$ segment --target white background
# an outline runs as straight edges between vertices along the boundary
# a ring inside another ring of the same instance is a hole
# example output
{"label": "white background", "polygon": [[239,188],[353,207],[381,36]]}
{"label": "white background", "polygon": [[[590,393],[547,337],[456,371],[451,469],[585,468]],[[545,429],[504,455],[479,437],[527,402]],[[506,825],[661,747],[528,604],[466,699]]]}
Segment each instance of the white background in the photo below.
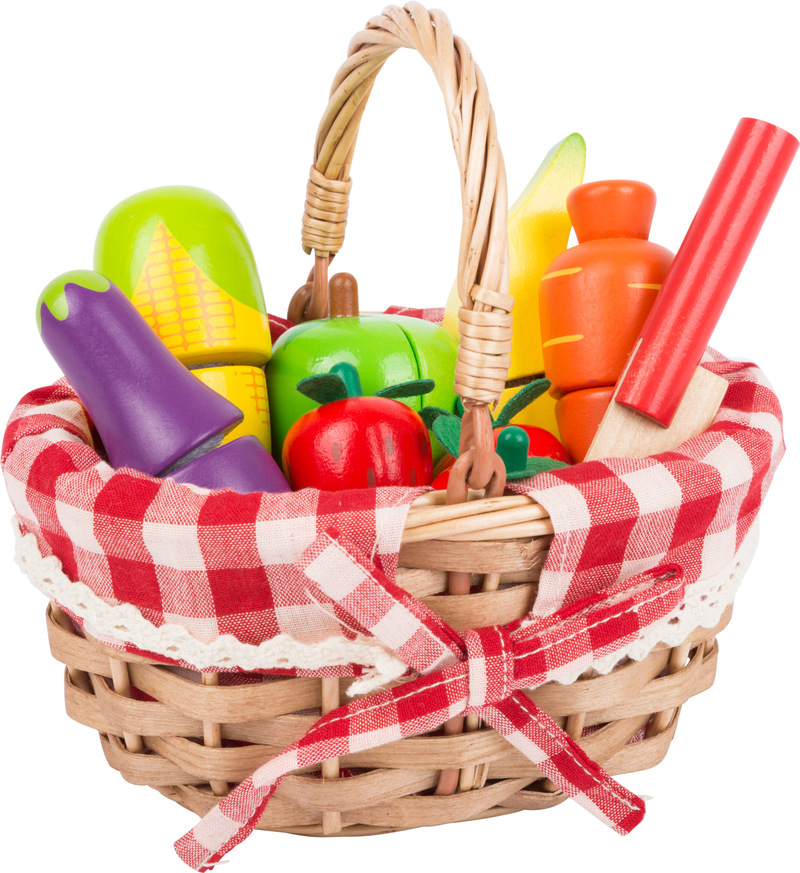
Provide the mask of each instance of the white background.
{"label": "white background", "polygon": [[[211,189],[228,201],[243,223],[254,248],[269,308],[280,315],[310,267],[298,241],[306,174],[330,82],[354,33],[382,7],[378,0],[347,2],[93,2],[19,3],[4,7],[0,69],[2,104],[2,415],[25,393],[58,377],[35,331],[34,304],[42,287],[61,271],[91,267],[94,234],[107,209],[137,190],[164,184],[194,184]],[[258,833],[228,857],[242,873],[287,865],[310,870],[503,869],[503,865],[600,870],[726,869],[730,864],[787,869],[784,851],[796,845],[795,660],[799,576],[796,562],[798,461],[797,306],[798,165],[792,169],[711,342],[719,351],[759,363],[783,402],[788,452],[764,506],[760,548],[737,599],[733,622],[723,635],[715,687],[687,705],[667,759],[654,770],[620,777],[626,787],[652,797],[644,823],[628,838],[618,837],[575,806],[363,840],[318,840]],[[739,117],[755,115],[800,134],[796,29],[789,19],[795,0],[524,3],[451,1],[445,6],[456,33],[466,38],[489,83],[506,161],[511,199],[515,199],[551,145],[576,130],[588,141],[586,180],[623,176],[649,182],[660,196],[651,239],[676,251]],[[47,868],[74,861],[83,871],[183,870],[170,846],[196,819],[150,789],[130,786],[105,764],[96,734],[68,720],[62,704],[62,669],[47,653],[43,600],[13,565],[10,526],[0,540],[4,583],[0,741],[6,810],[3,821],[5,869]],[[356,154],[348,239],[336,266],[358,275],[363,308],[383,308],[390,303],[443,306],[455,269],[460,211],[457,175],[438,89],[423,61],[406,51],[391,59],[374,89]]]}

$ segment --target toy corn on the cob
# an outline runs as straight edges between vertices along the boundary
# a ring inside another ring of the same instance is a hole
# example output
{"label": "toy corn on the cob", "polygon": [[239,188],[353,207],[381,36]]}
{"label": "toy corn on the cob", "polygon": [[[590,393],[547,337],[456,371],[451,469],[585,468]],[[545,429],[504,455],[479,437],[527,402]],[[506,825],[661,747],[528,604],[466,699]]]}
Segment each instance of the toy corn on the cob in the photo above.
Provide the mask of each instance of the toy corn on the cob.
{"label": "toy corn on the cob", "polygon": [[232,401],[244,413],[243,421],[225,440],[252,433],[270,449],[269,409],[263,367],[272,354],[267,312],[253,254],[240,223],[225,202],[207,190],[182,185],[146,190],[122,201],[109,212],[99,229],[95,249],[95,269],[110,278],[125,292],[168,349],[202,381]]}
{"label": "toy corn on the cob", "polygon": [[237,426],[242,414],[235,405],[199,381],[164,347],[126,296],[113,283],[97,272],[82,270],[61,274],[44,289],[37,304],[37,322],[42,339],[82,402],[98,431],[111,466],[133,468],[152,475],[209,488],[230,488],[245,493],[255,491],[282,492],[290,489],[273,457],[254,435],[246,435],[219,446],[221,436]]}

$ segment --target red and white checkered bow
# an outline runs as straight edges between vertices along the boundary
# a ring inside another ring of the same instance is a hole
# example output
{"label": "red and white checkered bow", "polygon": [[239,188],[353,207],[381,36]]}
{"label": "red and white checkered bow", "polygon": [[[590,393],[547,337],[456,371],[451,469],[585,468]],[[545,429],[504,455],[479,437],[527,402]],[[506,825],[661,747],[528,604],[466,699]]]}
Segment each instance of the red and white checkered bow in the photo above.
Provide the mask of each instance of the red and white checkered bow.
{"label": "red and white checkered bow", "polygon": [[419,677],[388,690],[356,700],[323,716],[302,738],[269,761],[239,785],[174,845],[180,858],[195,870],[208,870],[253,830],[262,812],[283,777],[294,770],[434,730],[456,715],[475,713],[524,754],[564,792],[622,835],[631,831],[644,817],[644,802],[617,783],[523,692],[551,681],[555,681],[636,639],[644,628],[671,615],[684,600],[684,577],[680,567],[669,565],[628,578],[546,617],[526,617],[507,625],[469,630],[462,636],[411,595],[388,580],[362,552],[331,530],[318,538],[298,562],[312,596],[323,593],[334,601],[338,613],[395,652]]}

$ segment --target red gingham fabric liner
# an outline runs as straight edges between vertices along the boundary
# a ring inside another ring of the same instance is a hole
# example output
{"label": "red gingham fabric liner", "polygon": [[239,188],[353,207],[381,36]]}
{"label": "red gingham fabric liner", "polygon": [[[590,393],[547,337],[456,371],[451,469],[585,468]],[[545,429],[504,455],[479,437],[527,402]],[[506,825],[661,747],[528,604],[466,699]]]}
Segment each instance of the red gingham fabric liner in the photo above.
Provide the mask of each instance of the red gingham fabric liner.
{"label": "red gingham fabric liner", "polygon": [[534,612],[541,616],[618,578],[625,578],[661,562],[678,563],[686,574],[687,584],[716,575],[729,563],[754,521],[785,450],[780,403],[764,375],[754,364],[731,361],[709,348],[702,365],[726,379],[730,385],[711,428],[674,450],[644,459],[605,459],[539,475],[535,479],[509,483],[509,490],[532,495],[548,509],[556,532],[541,577]]}
{"label": "red gingham fabric liner", "polygon": [[[240,494],[230,491],[203,491],[127,469],[113,471],[94,449],[90,422],[69,385],[63,380],[28,394],[13,411],[5,433],[2,462],[7,489],[23,533],[34,533],[42,555],[57,555],[68,578],[81,581],[107,603],[133,603],[153,625],[179,624],[204,643],[226,633],[254,646],[281,633],[308,644],[336,634],[351,638],[353,632],[310,598],[295,562],[323,531],[333,524],[370,556],[381,573],[393,579],[408,505],[425,489],[386,488],[335,493],[306,490],[283,495]],[[688,584],[718,574],[730,561],[753,522],[784,450],[779,403],[762,373],[752,364],[732,362],[710,351],[706,365],[728,380],[730,387],[712,427],[677,450],[647,459],[613,459],[581,464],[510,484],[512,490],[532,494],[549,512],[556,530],[543,571],[534,613],[541,616],[612,582],[668,562],[682,566]],[[324,675],[355,675],[357,667],[330,667]]]}
{"label": "red gingham fabric liner", "polygon": [[346,705],[322,717],[301,739],[270,760],[240,784],[175,845],[178,856],[194,869],[207,870],[251,832],[284,775],[296,769],[433,730],[460,713],[476,713],[525,755],[572,798],[622,835],[631,831],[644,817],[644,802],[618,784],[584,753],[577,744],[522,691],[556,679],[577,664],[588,667],[598,657],[618,650],[650,624],[667,618],[683,601],[684,581],[680,568],[667,566],[639,575],[567,607],[552,616],[467,632],[463,638],[431,611],[385,577],[357,547],[332,530],[322,535],[298,561],[312,592],[332,598],[352,621],[401,655],[420,677],[410,682]]}
{"label": "red gingham fabric liner", "polygon": [[[439,727],[452,714],[477,712],[580,803],[624,834],[641,819],[644,805],[579,752],[564,733],[520,693],[617,650],[680,603],[683,586],[715,575],[728,565],[753,522],[784,451],[779,403],[762,373],[752,364],[733,362],[709,350],[703,364],[727,379],[730,387],[711,429],[673,451],[642,460],[614,459],[582,464],[511,484],[512,490],[533,495],[549,511],[555,531],[533,610],[526,619],[505,628],[481,628],[460,636],[392,582],[408,506],[424,489],[380,489],[332,494],[309,489],[285,495],[208,492],[125,469],[113,471],[94,449],[95,435],[78,400],[65,380],[27,394],[13,412],[5,434],[2,457],[4,477],[22,532],[34,534],[43,556],[56,555],[69,579],[82,582],[107,603],[132,603],[154,625],[179,624],[203,642],[226,633],[253,645],[282,633],[309,644],[331,636],[373,635],[402,659],[420,678],[327,714],[307,735],[248,778],[176,846],[192,867],[213,862],[245,836],[286,771]],[[314,675],[355,675],[358,666],[319,669]]]}
{"label": "red gingham fabric liner", "polygon": [[[68,578],[81,581],[109,603],[133,603],[156,628],[168,622],[184,626],[195,638],[208,642],[225,633],[254,646],[283,632],[302,643],[314,643],[334,635],[354,636],[310,598],[296,560],[324,529],[334,523],[374,558],[376,566],[393,577],[408,504],[427,488],[381,488],[332,493],[309,489],[281,495],[201,490],[127,469],[113,471],[90,446],[90,425],[70,386],[62,380],[49,387],[29,393],[16,409],[6,430],[3,457],[4,478],[23,533],[34,532],[43,556],[57,555]],[[332,667],[324,675],[354,675],[351,667]]]}

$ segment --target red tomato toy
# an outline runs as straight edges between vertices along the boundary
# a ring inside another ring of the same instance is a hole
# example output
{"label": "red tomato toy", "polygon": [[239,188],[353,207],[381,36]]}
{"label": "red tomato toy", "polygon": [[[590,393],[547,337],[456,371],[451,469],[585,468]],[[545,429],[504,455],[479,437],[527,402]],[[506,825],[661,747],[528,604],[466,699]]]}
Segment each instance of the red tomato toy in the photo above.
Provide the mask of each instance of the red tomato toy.
{"label": "red tomato toy", "polygon": [[298,490],[307,487],[329,490],[422,485],[430,484],[432,476],[431,444],[426,426],[418,413],[391,397],[425,393],[433,387],[388,389],[377,396],[362,396],[357,370],[349,364],[337,364],[329,374],[311,377],[298,383],[298,390],[322,402],[321,406],[306,413],[292,425],[284,442],[282,456],[284,471],[293,489]]}

